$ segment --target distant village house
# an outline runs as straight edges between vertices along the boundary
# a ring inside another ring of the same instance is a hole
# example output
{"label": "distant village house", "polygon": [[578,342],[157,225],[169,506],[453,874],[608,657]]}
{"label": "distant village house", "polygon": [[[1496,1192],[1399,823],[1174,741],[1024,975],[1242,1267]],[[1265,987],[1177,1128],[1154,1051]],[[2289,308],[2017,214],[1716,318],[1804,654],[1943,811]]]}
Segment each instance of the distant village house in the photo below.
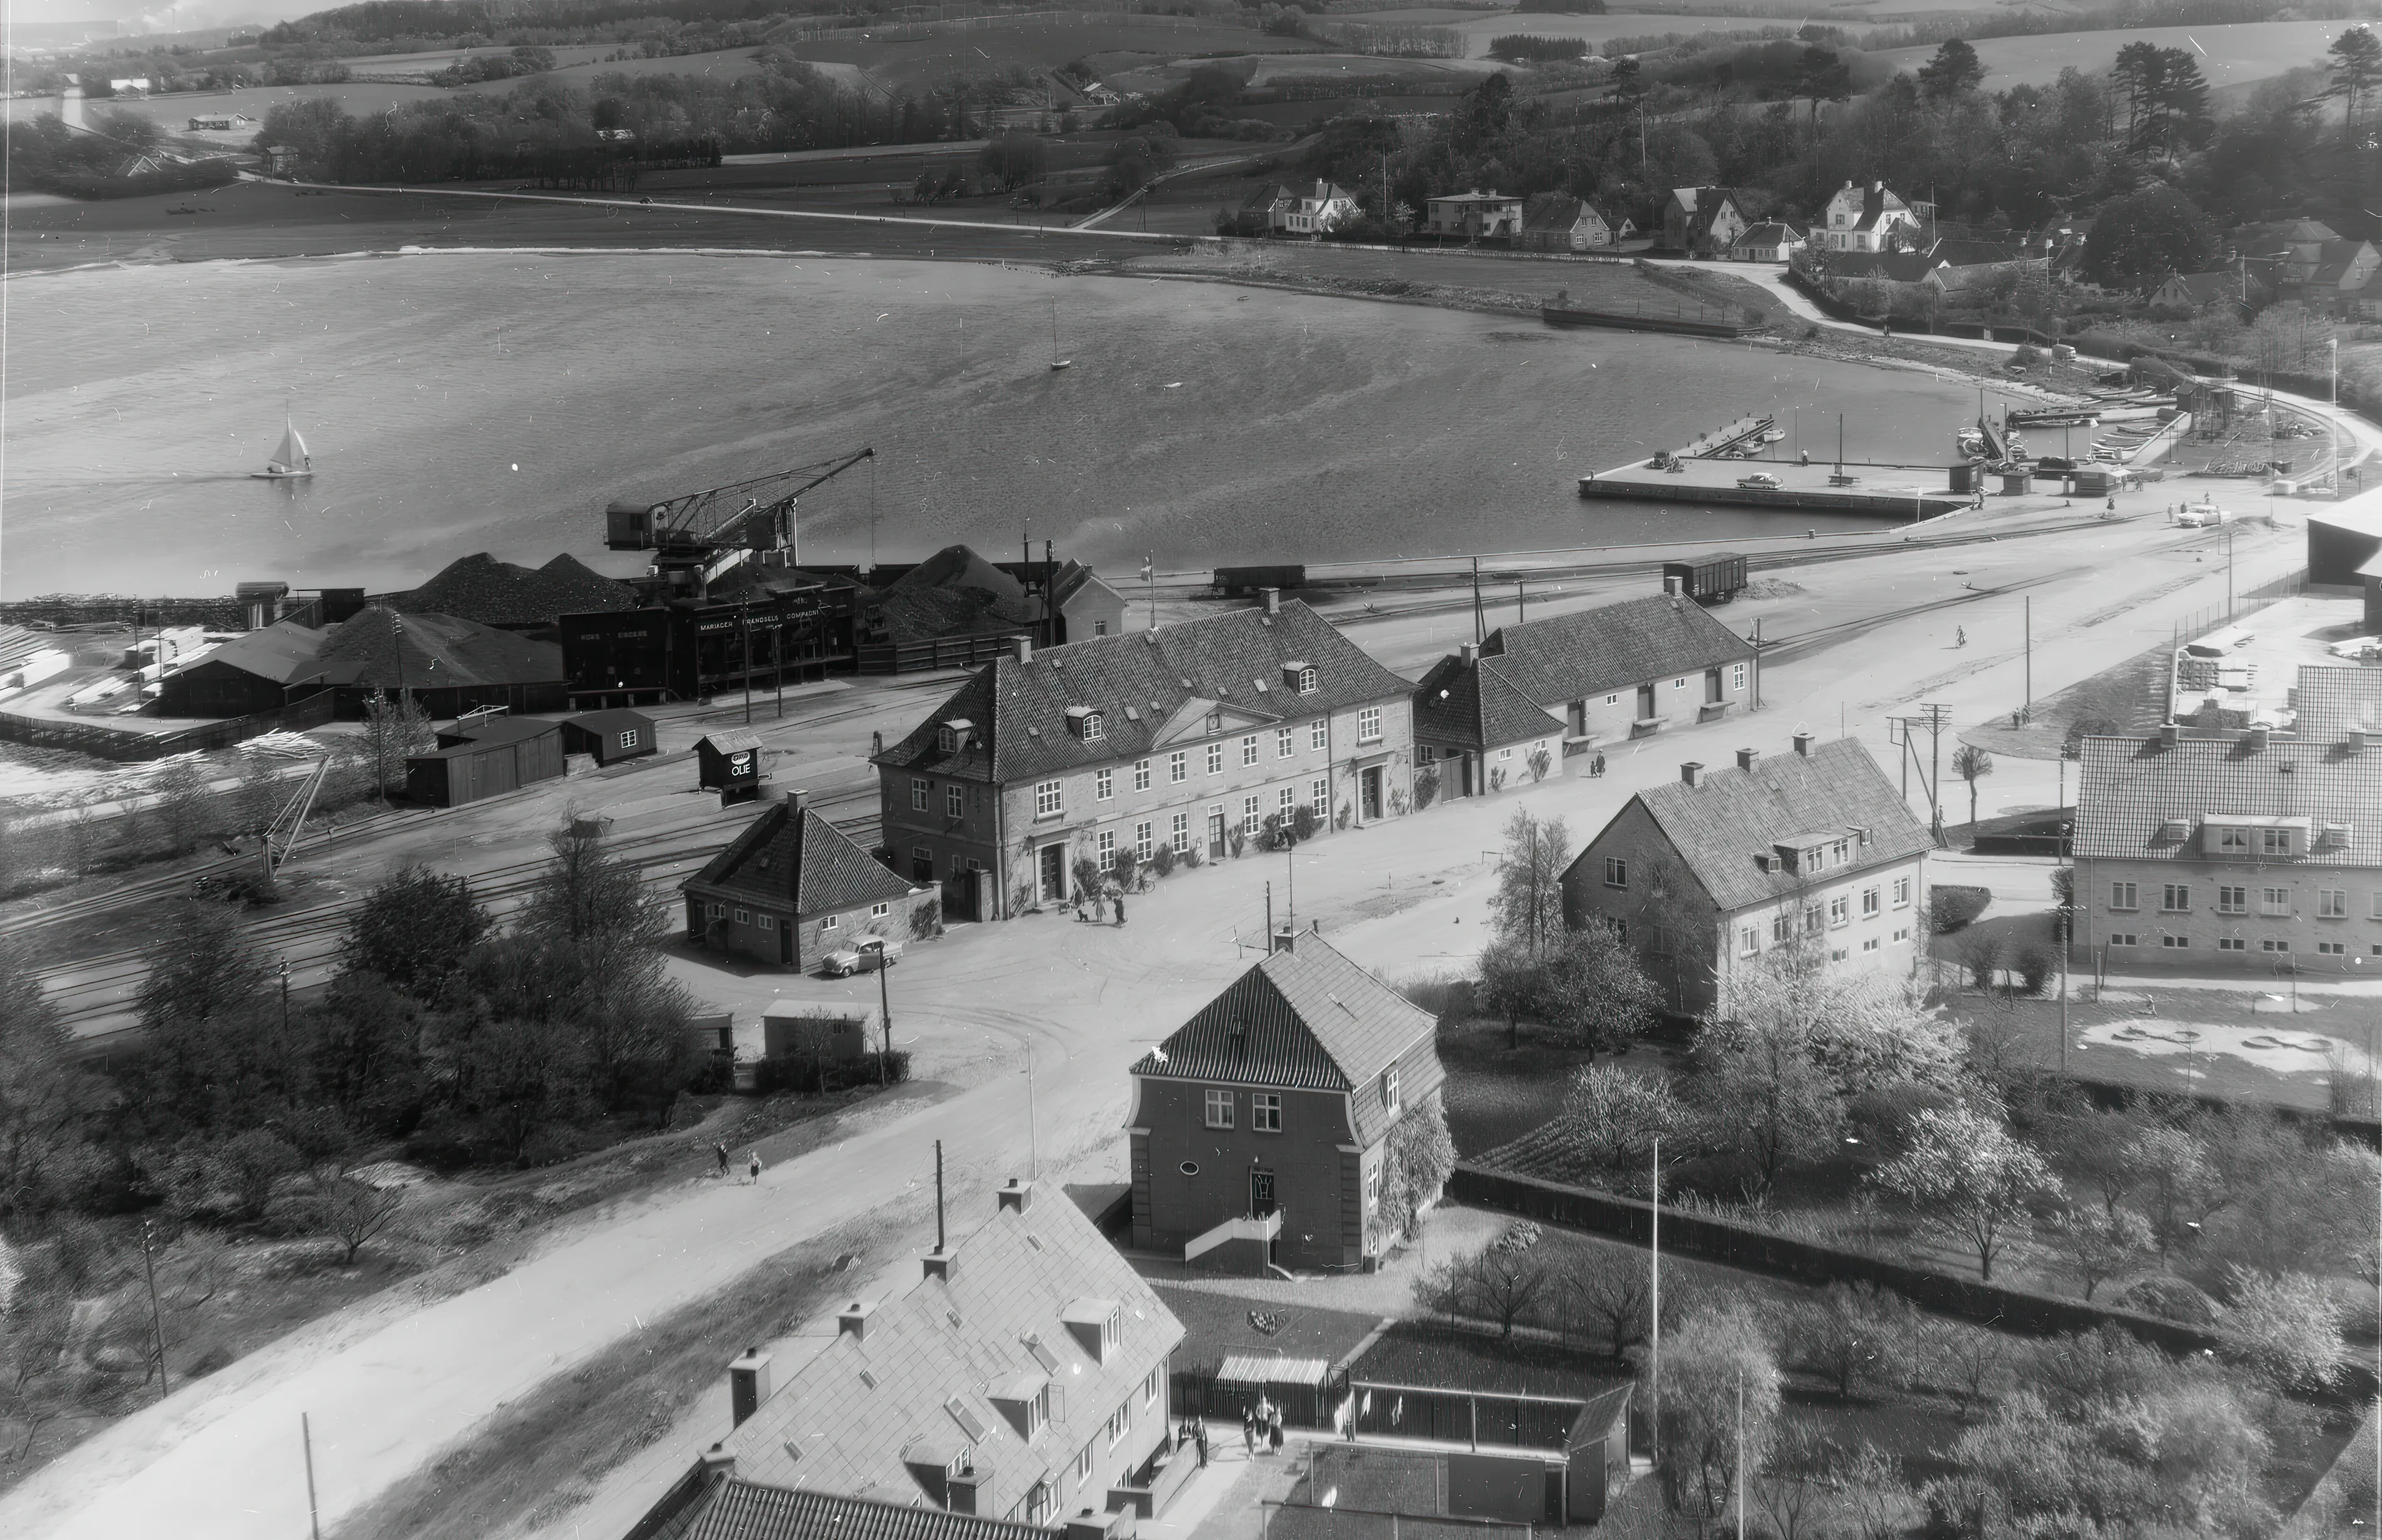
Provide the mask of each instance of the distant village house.
{"label": "distant village house", "polygon": [[1527,203],[1520,242],[1526,249],[1578,252],[1610,249],[1635,233],[1635,225],[1625,216],[1608,216],[1584,200],[1565,192],[1548,192],[1534,195]]}
{"label": "distant village house", "polygon": [[1430,197],[1427,201],[1425,232],[1443,237],[1455,237],[1470,240],[1487,239],[1509,240],[1519,236],[1524,227],[1524,201],[1520,198],[1475,190],[1463,193]]}

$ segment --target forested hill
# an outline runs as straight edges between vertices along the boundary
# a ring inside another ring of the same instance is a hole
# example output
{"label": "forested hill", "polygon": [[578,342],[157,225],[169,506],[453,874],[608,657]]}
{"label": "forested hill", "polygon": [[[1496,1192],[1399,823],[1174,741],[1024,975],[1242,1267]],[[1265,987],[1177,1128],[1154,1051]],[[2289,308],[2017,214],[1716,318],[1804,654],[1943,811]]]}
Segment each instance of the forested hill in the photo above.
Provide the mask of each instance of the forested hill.
{"label": "forested hill", "polygon": [[362,0],[357,4],[319,11],[268,30],[262,40],[269,46],[291,46],[318,36],[335,35],[362,43],[405,38],[448,37],[471,33],[495,35],[511,28],[590,26],[632,19],[664,19],[681,22],[745,20],[780,15],[838,12],[837,0]]}

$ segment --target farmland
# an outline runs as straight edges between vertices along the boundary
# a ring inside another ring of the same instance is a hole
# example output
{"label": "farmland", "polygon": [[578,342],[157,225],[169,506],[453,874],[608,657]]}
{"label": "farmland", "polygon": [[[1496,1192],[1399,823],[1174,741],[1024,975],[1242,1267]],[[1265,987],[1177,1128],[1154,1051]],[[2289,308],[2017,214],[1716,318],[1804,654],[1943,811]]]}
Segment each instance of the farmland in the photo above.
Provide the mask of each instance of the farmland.
{"label": "farmland", "polygon": [[[2245,86],[2315,62],[2344,24],[2322,21],[2289,21],[2230,25],[2091,31],[1978,41],[1974,45],[1985,68],[1984,89],[1995,92],[2020,84],[2049,85],[2065,67],[2095,71],[2110,67],[2120,48],[2135,41],[2193,51],[2213,91]],[[1933,48],[1910,48],[1869,55],[1869,62],[1894,70],[1916,70],[1933,55]]]}
{"label": "farmland", "polygon": [[[1467,56],[1482,58],[1495,37],[1517,33],[1548,38],[1583,38],[1595,52],[1609,39],[1677,33],[1752,31],[1770,25],[1795,26],[1799,20],[1759,17],[1652,14],[1611,14],[1598,16],[1502,13],[1474,14],[1467,19],[1430,23],[1463,34],[1467,40]],[[1863,22],[1843,23],[1830,17],[1830,25],[1845,25],[1857,33]],[[1342,18],[1332,18],[1389,20],[1388,17]]]}
{"label": "farmland", "polygon": [[1122,16],[1070,22],[954,27],[923,35],[879,40],[866,33],[793,44],[792,51],[804,60],[857,65],[881,88],[899,91],[939,84],[956,75],[975,76],[1017,68],[1049,70],[1081,57],[1104,76],[1191,57],[1308,51],[1313,45],[1299,40],[1267,36],[1253,28],[1187,18]]}

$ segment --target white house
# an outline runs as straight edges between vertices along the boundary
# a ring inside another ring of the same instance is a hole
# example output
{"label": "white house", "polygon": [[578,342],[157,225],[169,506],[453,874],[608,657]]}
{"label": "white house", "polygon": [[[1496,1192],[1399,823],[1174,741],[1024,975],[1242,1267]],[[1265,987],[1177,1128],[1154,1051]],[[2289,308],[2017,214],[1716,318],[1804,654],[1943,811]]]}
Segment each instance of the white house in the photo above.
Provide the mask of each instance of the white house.
{"label": "white house", "polygon": [[1358,212],[1357,199],[1347,191],[1327,181],[1318,180],[1279,211],[1284,233],[1317,236],[1329,233]]}
{"label": "white house", "polygon": [[1864,187],[1848,180],[1828,203],[1820,232],[1823,247],[1832,251],[1873,253],[1894,249],[1897,231],[1905,240],[1916,242],[1922,240],[1922,209],[1933,213],[1930,205],[1910,205],[1876,180]]}
{"label": "white house", "polygon": [[1464,193],[1431,197],[1427,202],[1426,230],[1430,234],[1467,238],[1515,238],[1521,233],[1524,224],[1524,199],[1475,190]]}

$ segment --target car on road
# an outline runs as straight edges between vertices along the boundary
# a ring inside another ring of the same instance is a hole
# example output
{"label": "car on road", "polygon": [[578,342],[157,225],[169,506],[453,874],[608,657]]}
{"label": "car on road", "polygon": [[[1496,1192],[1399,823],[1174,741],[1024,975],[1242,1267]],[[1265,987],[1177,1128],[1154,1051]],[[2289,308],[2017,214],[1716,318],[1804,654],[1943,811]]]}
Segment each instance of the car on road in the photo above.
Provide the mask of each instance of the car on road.
{"label": "car on road", "polygon": [[2187,505],[2178,510],[2175,522],[2181,527],[2207,527],[2220,525],[2229,521],[2230,515],[2229,511],[2208,502],[2197,505]]}
{"label": "car on road", "polygon": [[1740,488],[1772,490],[1778,489],[1782,484],[1773,474],[1757,472],[1738,478],[1737,485]]}
{"label": "car on road", "polygon": [[903,952],[901,941],[884,937],[869,936],[859,939],[852,947],[831,951],[821,961],[821,971],[827,977],[846,977],[861,972],[882,968],[897,961]]}

